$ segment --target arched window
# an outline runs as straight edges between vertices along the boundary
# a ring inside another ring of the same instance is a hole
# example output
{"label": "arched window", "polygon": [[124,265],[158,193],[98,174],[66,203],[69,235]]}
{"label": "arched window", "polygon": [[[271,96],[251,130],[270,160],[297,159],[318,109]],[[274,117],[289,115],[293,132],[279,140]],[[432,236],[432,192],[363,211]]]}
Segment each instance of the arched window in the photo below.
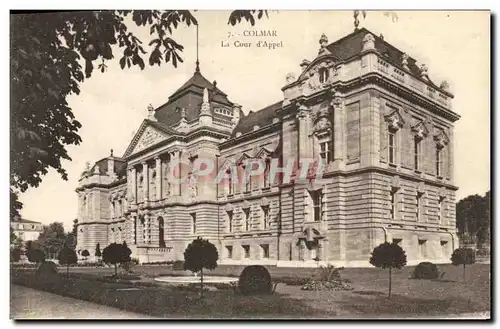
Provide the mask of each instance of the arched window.
{"label": "arched window", "polygon": [[164,220],[162,217],[158,217],[159,233],[159,246],[160,248],[164,248],[165,247],[164,232]]}

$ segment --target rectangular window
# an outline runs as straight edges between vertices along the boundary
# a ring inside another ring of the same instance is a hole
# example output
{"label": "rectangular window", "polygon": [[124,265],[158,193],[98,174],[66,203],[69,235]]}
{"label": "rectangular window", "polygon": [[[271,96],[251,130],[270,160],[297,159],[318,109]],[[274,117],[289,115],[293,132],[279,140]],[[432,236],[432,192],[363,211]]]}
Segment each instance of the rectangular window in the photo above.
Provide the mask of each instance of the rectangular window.
{"label": "rectangular window", "polygon": [[420,165],[419,161],[420,157],[420,140],[416,135],[414,138],[414,168],[416,171],[420,170],[419,164]]}
{"label": "rectangular window", "polygon": [[228,183],[228,194],[230,195],[234,193],[233,185],[232,176],[231,170],[228,170],[227,173],[229,174]]}
{"label": "rectangular window", "polygon": [[394,164],[396,163],[396,132],[392,130],[389,130],[388,135],[388,155],[389,163]]}
{"label": "rectangular window", "polygon": [[226,246],[227,256],[227,258],[231,259],[233,256],[233,247],[231,246]]}
{"label": "rectangular window", "polygon": [[416,201],[416,220],[419,221],[421,220],[421,199],[423,194],[417,192]]}
{"label": "rectangular window", "polygon": [[197,221],[196,214],[197,213],[191,213],[191,232],[192,234],[196,234],[197,229],[196,224],[196,219]]}
{"label": "rectangular window", "polygon": [[250,258],[250,246],[248,245],[242,245],[243,252],[244,256],[244,258]]}
{"label": "rectangular window", "polygon": [[244,221],[242,226],[243,226],[244,231],[249,231],[249,227],[250,213],[250,208],[245,208],[244,210],[243,208]]}
{"label": "rectangular window", "polygon": [[447,257],[449,253],[448,248],[448,241],[442,241],[440,242],[441,248],[441,249],[443,256]]}
{"label": "rectangular window", "polygon": [[443,203],[444,199],[443,197],[439,197],[438,200],[438,209],[437,211],[438,223],[441,223],[442,219],[443,207]]}
{"label": "rectangular window", "polygon": [[265,162],[264,179],[264,187],[269,187],[270,185],[270,159],[266,159]]}
{"label": "rectangular window", "polygon": [[312,198],[314,213],[314,221],[318,222],[321,221],[322,213],[322,193],[321,189],[316,191],[310,191],[311,198]]}
{"label": "rectangular window", "polygon": [[228,223],[228,232],[231,233],[233,232],[233,211],[227,211]]}
{"label": "rectangular window", "polygon": [[397,198],[396,199],[397,193],[397,189],[393,187],[391,190],[390,195],[390,217],[391,219],[395,219],[396,218],[396,214]]}
{"label": "rectangular window", "polygon": [[263,217],[263,221],[262,225],[263,229],[267,229],[268,228],[269,216],[269,206],[265,205],[267,206],[262,206]]}
{"label": "rectangular window", "polygon": [[436,169],[436,174],[437,176],[441,176],[441,149],[440,147],[436,147],[435,161]]}
{"label": "rectangular window", "polygon": [[323,140],[325,141],[320,141],[319,146],[320,144],[320,156],[324,161],[326,164],[330,162],[331,160],[331,144],[330,140]]}
{"label": "rectangular window", "polygon": [[263,244],[261,245],[262,253],[262,258],[269,258],[269,244]]}
{"label": "rectangular window", "polygon": [[419,239],[418,242],[418,250],[419,256],[420,258],[424,258],[427,257],[426,248],[426,244],[427,240],[421,239]]}

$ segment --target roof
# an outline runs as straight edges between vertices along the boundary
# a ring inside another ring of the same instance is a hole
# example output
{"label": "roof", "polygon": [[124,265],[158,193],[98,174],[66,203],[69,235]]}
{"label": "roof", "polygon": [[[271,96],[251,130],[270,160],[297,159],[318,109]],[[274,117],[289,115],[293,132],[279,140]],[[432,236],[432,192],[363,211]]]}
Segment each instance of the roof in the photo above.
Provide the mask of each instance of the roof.
{"label": "roof", "polygon": [[113,159],[114,161],[114,171],[119,178],[127,176],[126,175],[127,162],[124,159],[112,156],[111,156],[100,160],[96,162],[90,172],[93,173],[94,171],[95,166],[98,166],[100,174],[106,174],[108,169],[108,159]]}
{"label": "roof", "polygon": [[203,99],[203,92],[205,88],[208,90],[209,98],[211,105],[211,111],[214,115],[214,108],[220,106],[232,107],[233,103],[227,98],[227,95],[202,75],[200,71],[195,71],[192,77],[170,96],[168,102],[156,109],[155,116],[158,122],[170,126],[177,124],[181,118],[181,108],[185,109],[186,113],[186,119],[188,122],[196,119],[199,115]]}
{"label": "roof", "polygon": [[233,131],[231,137],[235,137],[237,133],[245,134],[254,130],[254,126],[264,127],[272,123],[273,119],[278,117],[276,111],[281,109],[283,101],[279,101],[262,109],[256,112],[249,112],[246,116],[242,116]]}
{"label": "roof", "polygon": [[13,222],[18,223],[35,224],[42,224],[41,222],[33,221],[25,219],[19,218],[15,218],[11,220],[11,224]]}
{"label": "roof", "polygon": [[[366,34],[373,34],[375,41],[375,49],[392,64],[402,69],[402,55],[405,53],[372,32],[365,28],[360,28],[327,46],[327,49],[335,56],[342,60],[345,60],[357,55],[362,51],[363,45],[363,39]],[[417,61],[413,58],[409,56],[407,60],[408,64],[408,68],[411,73],[417,77],[420,77],[421,71],[417,64]],[[441,90],[441,88],[434,83],[429,79],[429,83]]]}

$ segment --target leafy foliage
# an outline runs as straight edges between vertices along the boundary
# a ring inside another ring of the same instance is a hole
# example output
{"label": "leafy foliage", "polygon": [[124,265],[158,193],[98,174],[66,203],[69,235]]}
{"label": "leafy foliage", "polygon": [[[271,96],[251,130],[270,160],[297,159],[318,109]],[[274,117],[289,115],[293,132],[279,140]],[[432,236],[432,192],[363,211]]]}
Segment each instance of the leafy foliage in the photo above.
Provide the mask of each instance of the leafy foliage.
{"label": "leafy foliage", "polygon": [[38,237],[37,242],[49,259],[55,258],[59,252],[67,243],[67,236],[64,231],[64,227],[62,223],[58,222],[55,222],[48,225],[43,226],[42,231]]}
{"label": "leafy foliage", "polygon": [[10,261],[12,262],[16,262],[20,261],[22,253],[21,249],[17,248],[14,248],[10,250]]}
{"label": "leafy foliage", "polygon": [[66,247],[65,247],[59,252],[58,256],[59,264],[64,265],[68,265],[66,266],[72,265],[77,263],[77,257],[76,253],[73,249]]}
{"label": "leafy foliage", "polygon": [[130,258],[131,250],[125,245],[127,244],[122,244],[112,243],[104,249],[102,253],[103,261],[106,263],[111,264],[115,266],[115,275],[117,275],[117,265],[122,264],[131,260]]}
{"label": "leafy foliage", "polygon": [[456,221],[458,233],[462,241],[468,244],[473,243],[479,247],[490,243],[491,210],[490,206],[491,200],[490,191],[487,191],[484,197],[477,194],[468,196],[457,203],[456,208]]}
{"label": "leafy foliage", "polygon": [[41,263],[45,261],[45,253],[40,249],[28,249],[26,253],[27,255],[28,260],[33,263]]}
{"label": "leafy foliage", "polygon": [[451,260],[453,265],[467,265],[474,264],[475,262],[475,253],[473,249],[471,248],[459,248],[455,250],[454,249],[453,255],[452,253]]}
{"label": "leafy foliage", "polygon": [[13,228],[11,226],[10,229],[10,245],[11,249],[18,249],[22,248],[23,242],[14,232]]}
{"label": "leafy foliage", "polygon": [[[62,179],[67,180],[67,173],[62,164],[62,160],[72,160],[65,146],[70,145],[79,145],[82,138],[77,134],[82,125],[75,117],[67,101],[68,95],[80,93],[80,84],[86,79],[90,78],[95,69],[105,73],[108,61],[118,58],[121,69],[137,66],[144,70],[146,60],[150,66],[171,62],[175,68],[183,61],[179,53],[183,51],[184,47],[171,38],[172,32],[182,24],[187,26],[198,25],[197,21],[190,11],[182,10],[110,10],[106,11],[91,11],[24,14],[10,14],[10,49],[11,97],[10,148],[11,170],[10,176],[11,216],[18,214],[22,206],[17,197],[18,193],[26,191],[29,187],[37,187],[50,168],[54,169],[60,174]],[[151,38],[144,47],[144,42],[129,31],[130,18],[135,25],[149,30]],[[243,18],[250,19],[244,10],[235,15],[230,15],[237,21]],[[259,10],[258,18],[263,17]]]}
{"label": "leafy foliage", "polygon": [[84,249],[81,253],[82,256],[85,257],[89,257],[90,255],[89,251],[86,249]]}
{"label": "leafy foliage", "polygon": [[407,258],[405,252],[400,246],[395,243],[391,243],[385,242],[374,248],[370,260],[370,264],[376,267],[384,269],[391,268],[395,268],[399,269],[405,266],[407,262]]}
{"label": "leafy foliage", "polygon": [[388,296],[391,297],[392,283],[392,269],[394,268],[399,269],[405,266],[407,262],[407,258],[405,253],[403,249],[396,243],[391,243],[385,242],[376,247],[375,247],[369,260],[370,264],[376,267],[384,269],[389,269],[389,291]]}
{"label": "leafy foliage", "polygon": [[430,262],[421,262],[414,269],[412,277],[415,279],[434,279],[438,278],[439,274],[439,270],[436,264],[434,264]]}
{"label": "leafy foliage", "polygon": [[195,273],[202,271],[202,269],[207,269],[211,270],[217,267],[218,253],[216,247],[210,242],[199,237],[192,241],[187,247],[184,253],[184,269],[189,270]]}
{"label": "leafy foliage", "polygon": [[248,22],[250,22],[251,26],[255,26],[256,18],[260,19],[265,15],[268,19],[268,14],[267,10],[236,10],[231,13],[229,18],[228,23],[229,24],[233,26],[237,24],[237,23],[241,23],[242,19],[244,19]]}
{"label": "leafy foliage", "polygon": [[272,291],[272,286],[271,277],[269,271],[263,266],[255,265],[245,267],[241,273],[239,278],[238,285],[240,292],[244,295],[266,294],[270,294]]}

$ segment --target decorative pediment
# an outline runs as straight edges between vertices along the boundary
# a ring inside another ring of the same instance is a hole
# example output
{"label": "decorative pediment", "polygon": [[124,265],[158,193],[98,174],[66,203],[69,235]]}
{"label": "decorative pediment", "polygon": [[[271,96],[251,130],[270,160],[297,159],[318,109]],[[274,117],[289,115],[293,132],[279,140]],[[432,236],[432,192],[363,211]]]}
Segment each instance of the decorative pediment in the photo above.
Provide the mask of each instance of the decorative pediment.
{"label": "decorative pediment", "polygon": [[412,130],[417,137],[421,139],[422,139],[428,135],[429,133],[429,131],[426,125],[423,121],[420,121],[413,126],[412,125]]}
{"label": "decorative pediment", "polygon": [[336,67],[339,60],[333,56],[328,54],[318,56],[313,62],[312,61],[309,65],[300,76],[298,80],[303,82],[303,88],[312,92],[324,88],[332,83],[337,73]]}
{"label": "decorative pediment", "polygon": [[138,131],[135,135],[128,147],[124,155],[126,157],[143,150],[148,148],[165,140],[172,136],[167,133],[157,128],[152,126],[148,121],[144,121],[141,125]]}
{"label": "decorative pediment", "polygon": [[385,117],[386,122],[388,122],[390,128],[394,129],[398,129],[402,127],[405,123],[405,121],[403,117],[398,109],[394,109],[391,113],[385,116]]}
{"label": "decorative pediment", "polygon": [[265,148],[262,148],[256,153],[255,158],[260,159],[266,159],[270,156],[272,152]]}
{"label": "decorative pediment", "polygon": [[233,160],[231,159],[225,159],[225,160],[220,168],[224,168],[224,170],[229,171],[227,170],[231,170],[231,168],[235,167],[235,164]]}
{"label": "decorative pediment", "polygon": [[449,143],[449,139],[447,135],[443,130],[439,130],[437,134],[434,136],[434,140],[435,140],[438,146],[443,147]]}
{"label": "decorative pediment", "polygon": [[316,133],[330,130],[332,126],[331,121],[325,117],[322,117],[315,123],[314,128],[314,132]]}
{"label": "decorative pediment", "polygon": [[244,152],[240,157],[236,162],[237,166],[238,165],[244,164],[245,160],[253,158],[250,155]]}

